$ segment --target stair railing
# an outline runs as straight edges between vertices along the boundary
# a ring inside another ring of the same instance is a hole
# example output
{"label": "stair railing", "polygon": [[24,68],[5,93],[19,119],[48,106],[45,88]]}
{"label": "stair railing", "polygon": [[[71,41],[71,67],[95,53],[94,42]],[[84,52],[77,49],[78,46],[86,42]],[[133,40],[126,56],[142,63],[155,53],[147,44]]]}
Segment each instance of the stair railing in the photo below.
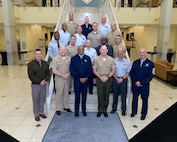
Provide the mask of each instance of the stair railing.
{"label": "stair railing", "polygon": [[[32,57],[31,54],[34,53],[35,49],[40,48],[46,48],[46,39],[44,38],[41,38],[37,39],[32,50],[25,51],[27,52],[27,57],[22,60],[25,60],[21,62],[25,63],[25,61],[29,62],[30,61],[33,59],[33,55]],[[21,52],[24,50],[19,51]]]}

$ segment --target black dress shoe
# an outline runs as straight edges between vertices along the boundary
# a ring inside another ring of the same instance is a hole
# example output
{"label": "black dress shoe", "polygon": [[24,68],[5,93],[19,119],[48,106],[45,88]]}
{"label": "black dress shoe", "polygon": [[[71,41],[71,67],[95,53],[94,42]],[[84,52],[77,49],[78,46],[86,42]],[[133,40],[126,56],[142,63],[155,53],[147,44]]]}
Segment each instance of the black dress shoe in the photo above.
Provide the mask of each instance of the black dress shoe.
{"label": "black dress shoe", "polygon": [[141,116],[140,120],[141,118],[141,120],[145,120],[146,117],[145,116]]}
{"label": "black dress shoe", "polygon": [[71,93],[71,91],[69,91],[69,96]]}
{"label": "black dress shoe", "polygon": [[72,112],[71,109],[67,108],[64,108],[64,110],[68,112]]}
{"label": "black dress shoe", "polygon": [[79,113],[75,113],[75,117],[79,117]]}
{"label": "black dress shoe", "polygon": [[87,116],[87,113],[85,112],[83,112],[83,116]]}
{"label": "black dress shoe", "polygon": [[91,91],[88,93],[92,95],[94,93]]}
{"label": "black dress shoe", "polygon": [[104,114],[104,117],[108,117],[108,116],[107,112],[102,113]]}
{"label": "black dress shoe", "polygon": [[61,111],[56,111],[57,116],[58,115],[61,115]]}
{"label": "black dress shoe", "polygon": [[125,116],[126,114],[126,112],[124,111],[122,111],[122,116]]}
{"label": "black dress shoe", "polygon": [[98,112],[97,115],[97,117],[100,117],[102,113],[103,112]]}
{"label": "black dress shoe", "polygon": [[133,117],[137,114],[133,114],[132,112],[131,117]]}
{"label": "black dress shoe", "polygon": [[112,109],[112,111],[110,113],[114,114],[117,110],[116,109]]}

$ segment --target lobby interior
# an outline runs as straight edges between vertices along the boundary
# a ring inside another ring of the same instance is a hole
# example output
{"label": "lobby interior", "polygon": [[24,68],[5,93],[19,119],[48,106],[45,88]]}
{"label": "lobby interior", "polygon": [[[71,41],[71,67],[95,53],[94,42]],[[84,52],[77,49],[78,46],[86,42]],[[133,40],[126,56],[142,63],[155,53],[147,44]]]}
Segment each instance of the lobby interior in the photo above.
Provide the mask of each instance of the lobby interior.
{"label": "lobby interior", "polygon": [[[46,48],[51,39],[53,31],[61,28],[61,22],[56,24],[59,19],[62,12],[62,7],[65,3],[65,0],[60,0],[58,5],[57,1],[52,6],[48,2],[44,7],[39,0],[30,0],[34,3],[29,3],[24,6],[19,0],[15,0],[14,6],[15,28],[15,38],[19,43],[19,49],[14,51],[26,52],[22,55],[17,53],[17,58],[8,65],[0,65],[0,88],[1,92],[0,99],[0,129],[1,129],[20,141],[25,142],[40,142],[44,136],[55,112],[54,104],[55,105],[54,95],[52,99],[51,109],[47,113],[47,119],[42,119],[38,122],[35,121],[32,110],[31,83],[27,75],[27,64],[33,57],[33,50],[38,47],[42,48],[44,60],[46,56]],[[131,62],[138,58],[138,52],[136,48],[144,47],[149,51],[154,51],[154,47],[157,46],[158,52],[162,51],[161,58],[164,58],[169,48],[176,52],[177,49],[177,19],[174,13],[177,12],[176,4],[172,4],[171,10],[171,18],[169,30],[167,32],[168,38],[167,39],[161,36],[159,36],[160,26],[160,19],[161,5],[151,6],[153,5],[144,5],[145,1],[138,0],[130,7],[126,6],[129,0],[125,1],[124,8],[117,4],[118,1],[111,0],[112,7],[108,7],[113,9],[114,13],[119,25],[118,29],[120,29],[124,36],[124,44],[129,47],[137,47],[135,48],[131,48],[131,54],[130,58]],[[137,117],[132,118],[130,117],[131,109],[131,97],[130,95],[129,106],[126,116],[122,116],[119,108],[117,112],[120,118],[128,138],[130,139],[145,127],[163,112],[177,101],[177,87],[170,84],[154,76],[150,86],[149,106],[147,118],[143,121],[140,121],[141,101],[139,101]],[[106,9],[103,5],[101,12],[97,14],[98,8],[92,8],[92,11],[88,8],[73,7],[66,9],[64,16],[65,20],[69,11],[74,10],[75,12],[75,18],[81,25],[84,21],[84,16],[89,15],[92,22],[96,21],[100,24],[100,17],[98,21],[98,16],[105,14]],[[10,55],[14,50],[14,46],[7,47],[7,40],[5,33],[6,25],[4,25],[3,10],[1,4],[0,11],[0,51],[8,51]],[[88,112],[97,112],[97,96],[96,87],[94,87],[94,94],[92,95],[88,94]],[[70,107],[74,112],[74,92],[72,92],[70,96]],[[126,39],[126,35],[132,33],[133,32],[136,40],[134,41]],[[177,69],[176,54],[172,57],[172,63],[176,64],[173,69]],[[112,94],[110,94],[109,111],[111,110],[112,98]],[[2,57],[0,57],[0,63],[3,61]],[[153,60],[157,60],[156,54]],[[72,4],[75,5],[74,0],[72,0]],[[159,39],[164,42],[159,43]],[[151,58],[150,53],[147,57]],[[93,9],[95,9],[95,15]],[[131,13],[134,16],[130,16]],[[16,47],[17,49],[18,47],[18,43]],[[138,7],[137,5],[141,3]],[[11,38],[13,42],[13,37]],[[113,115],[109,113],[108,115]]]}

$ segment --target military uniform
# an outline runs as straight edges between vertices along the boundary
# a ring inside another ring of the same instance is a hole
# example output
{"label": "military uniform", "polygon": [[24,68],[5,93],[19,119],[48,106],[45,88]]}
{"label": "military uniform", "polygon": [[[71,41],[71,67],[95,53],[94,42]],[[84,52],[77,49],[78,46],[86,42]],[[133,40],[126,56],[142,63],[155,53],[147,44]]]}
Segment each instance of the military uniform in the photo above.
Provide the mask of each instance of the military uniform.
{"label": "military uniform", "polygon": [[77,54],[71,58],[71,62],[70,67],[71,75],[72,75],[74,79],[74,83],[75,99],[75,113],[79,113],[80,97],[80,93],[82,96],[82,111],[83,113],[86,112],[86,104],[87,92],[88,80],[84,83],[83,84],[80,80],[80,78],[87,78],[91,77],[92,73],[92,64],[89,56],[85,55],[82,56],[84,57],[79,57],[82,55]]}
{"label": "military uniform", "polygon": [[117,30],[115,32],[109,31],[111,32],[107,33],[106,37],[108,40],[108,44],[113,46],[114,45],[116,44],[115,40],[116,40],[117,35],[122,35],[120,31],[119,33]]}
{"label": "military uniform", "polygon": [[28,76],[32,83],[31,85],[32,91],[33,108],[33,112],[35,116],[39,116],[40,114],[44,114],[44,107],[46,96],[46,85],[42,86],[40,85],[41,81],[45,79],[47,81],[49,81],[50,72],[49,70],[49,66],[47,62],[43,60],[42,60],[40,64],[38,61],[34,59],[28,65]]}
{"label": "military uniform", "polygon": [[[112,78],[109,78],[106,82],[102,82],[97,76],[96,81],[98,97],[98,112],[107,112],[107,109],[109,101],[109,95],[111,88],[112,82]],[[103,76],[107,76],[108,78],[108,76],[115,67],[115,64],[113,58],[109,56],[106,56],[105,61],[103,59],[101,55],[97,57],[96,57],[94,61],[93,62],[93,68],[96,69],[99,74],[99,75]]]}
{"label": "military uniform", "polygon": [[118,48],[123,48],[125,51],[125,48],[122,44],[121,42],[119,45],[115,45],[117,44],[113,45],[113,58],[116,58],[117,56]]}
{"label": "military uniform", "polygon": [[76,29],[78,25],[79,26],[76,22],[72,21],[68,21],[66,22],[67,26],[67,31],[71,34],[69,35],[74,35],[76,33]]}
{"label": "military uniform", "polygon": [[92,48],[93,47],[95,48],[101,44],[101,39],[103,36],[103,34],[102,33],[97,31],[98,32],[91,31],[93,32],[89,33],[87,38],[91,40],[92,44]]}
{"label": "military uniform", "polygon": [[[63,108],[69,108],[68,105],[68,97],[69,83],[70,77],[67,79],[66,80],[61,77],[56,75],[55,78],[56,97],[56,109],[57,111],[61,111],[63,106]],[[71,58],[68,56],[62,57],[59,55],[55,57],[54,57],[50,66],[50,67],[55,69],[59,71],[60,73],[65,74],[70,73],[70,62]]]}
{"label": "military uniform", "polygon": [[[141,66],[141,60],[139,59],[134,61],[130,73],[131,78],[132,82],[132,90],[133,94],[132,105],[132,114],[137,114],[138,102],[138,97],[140,93],[142,100],[142,107],[141,114],[144,118],[147,114],[148,108],[148,99],[149,95],[150,81],[152,80],[153,76],[153,75],[152,71],[154,67],[154,63],[148,59],[146,58],[142,64]],[[139,80],[142,86],[138,87],[134,84]]]}
{"label": "military uniform", "polygon": [[72,57],[77,54],[77,46],[68,45],[66,48],[67,50],[67,55],[71,57]]}

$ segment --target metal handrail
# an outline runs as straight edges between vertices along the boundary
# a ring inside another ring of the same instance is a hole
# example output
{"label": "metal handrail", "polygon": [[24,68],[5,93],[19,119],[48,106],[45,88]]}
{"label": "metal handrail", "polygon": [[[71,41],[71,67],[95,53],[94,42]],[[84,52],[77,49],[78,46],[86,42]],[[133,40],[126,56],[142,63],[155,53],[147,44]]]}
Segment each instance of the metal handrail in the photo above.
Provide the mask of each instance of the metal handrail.
{"label": "metal handrail", "polygon": [[[117,27],[117,30],[120,31],[121,31],[118,24],[118,21],[113,10],[113,8],[112,4],[110,0],[104,0],[106,1],[101,4],[106,4],[101,7],[104,7],[100,9],[102,9],[102,13],[104,13],[109,18],[109,22],[115,22]],[[127,104],[127,111],[129,111],[130,96],[131,92],[131,81],[130,77],[128,77],[127,88],[127,98],[126,96]],[[130,61],[130,60],[127,50],[126,51],[126,55],[125,55],[128,60]],[[122,43],[125,48],[126,48],[124,41],[123,39],[122,42]]]}
{"label": "metal handrail", "polygon": [[40,40],[41,42],[42,40],[42,46],[45,46],[46,39],[44,38],[40,38],[38,39],[37,39],[34,46],[32,50],[33,51],[37,48],[35,47],[40,47],[38,46],[37,46]]}
{"label": "metal handrail", "polygon": [[[44,38],[40,38],[38,39],[37,39],[32,50],[23,50],[25,49],[18,51],[20,52],[27,51],[28,53],[32,53],[30,52],[34,53],[35,49],[40,48],[41,48],[41,44],[40,46],[39,41],[42,41],[42,47],[46,47],[46,39]],[[29,61],[33,59],[34,58],[29,58],[29,57],[25,59],[25,61]],[[24,61],[23,60],[23,62],[24,62]]]}

